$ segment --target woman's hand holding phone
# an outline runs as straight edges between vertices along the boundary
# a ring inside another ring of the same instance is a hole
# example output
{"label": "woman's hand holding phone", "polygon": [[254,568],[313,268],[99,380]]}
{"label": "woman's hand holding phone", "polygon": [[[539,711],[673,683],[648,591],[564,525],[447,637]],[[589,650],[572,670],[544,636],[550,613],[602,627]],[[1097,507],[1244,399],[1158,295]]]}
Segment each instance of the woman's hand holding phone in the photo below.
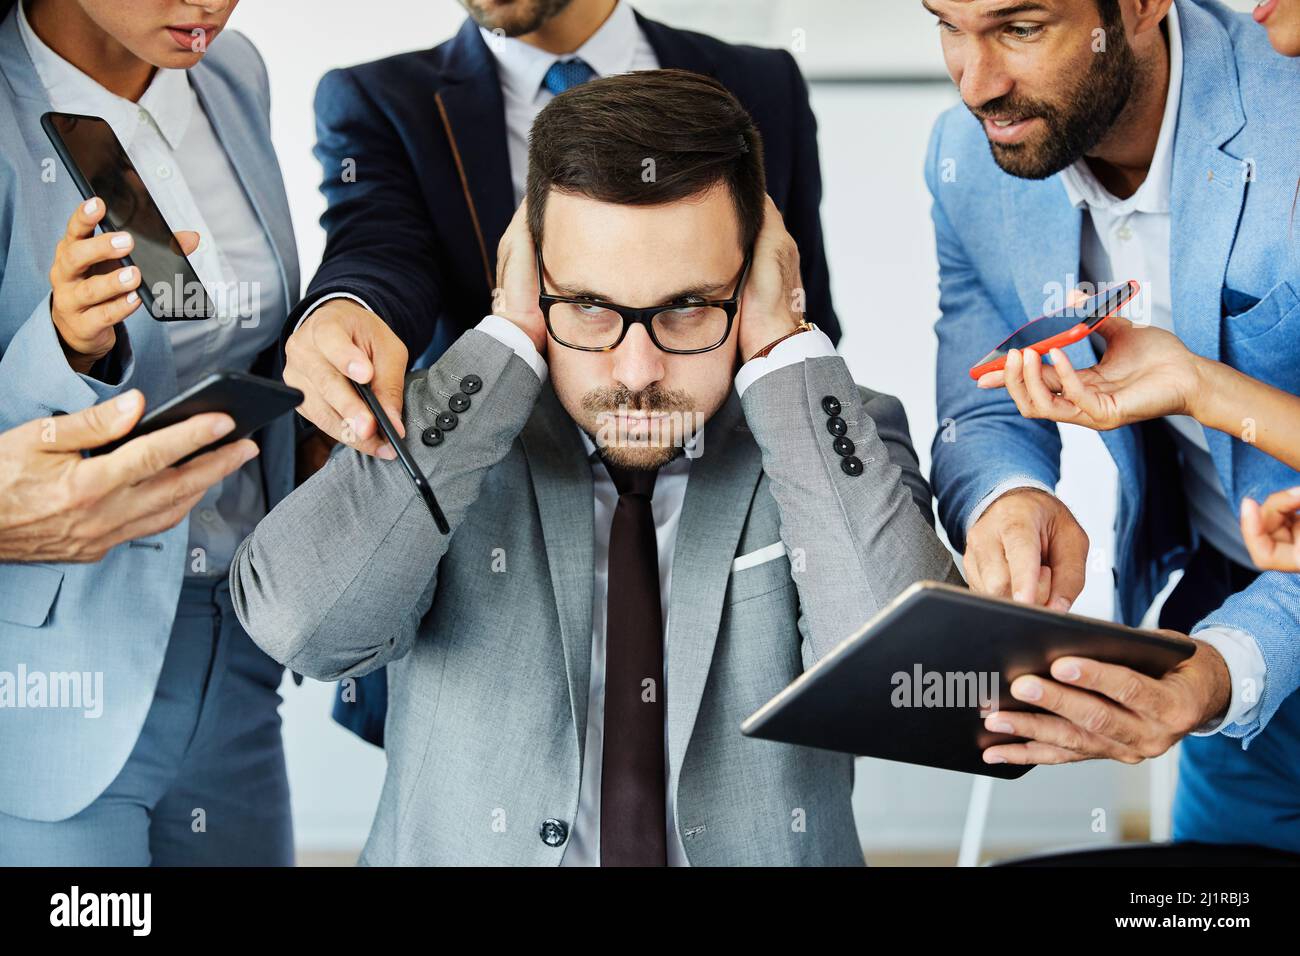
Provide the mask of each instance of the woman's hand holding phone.
{"label": "woman's hand holding phone", "polygon": [[127,435],[140,419],[145,403],[140,392],[132,391],[75,414],[31,421],[0,434],[0,498],[7,503],[0,515],[0,561],[97,562],[109,549],[124,542],[160,533],[178,524],[209,489],[258,454],[258,446],[248,438],[218,448],[177,467],[173,464],[230,432],[236,423],[224,413],[205,413],[135,439],[100,457],[85,458],[81,453]]}
{"label": "woman's hand holding phone", "polygon": [[[116,325],[133,313],[139,306],[140,269],[134,266],[124,267],[114,262],[130,254],[134,244],[132,237],[125,231],[95,235],[95,229],[105,213],[105,203],[97,197],[79,205],[69,221],[65,235],[58,244],[49,277],[52,290],[51,316],[70,366],[83,375],[112,350],[116,341]],[[185,255],[197,248],[199,238],[196,232],[177,232],[176,237]]]}
{"label": "woman's hand holding phone", "polygon": [[1032,348],[1008,352],[1005,370],[984,374],[977,383],[981,389],[1005,387],[1024,417],[1075,424],[1103,431],[1145,420],[1172,415],[1196,415],[1195,407],[1201,388],[1202,360],[1186,348],[1178,337],[1161,328],[1136,326],[1120,316],[1112,316],[1096,328],[1108,345],[1102,359],[1092,367],[1077,371],[1061,349],[1048,352],[1053,364],[1047,366]]}

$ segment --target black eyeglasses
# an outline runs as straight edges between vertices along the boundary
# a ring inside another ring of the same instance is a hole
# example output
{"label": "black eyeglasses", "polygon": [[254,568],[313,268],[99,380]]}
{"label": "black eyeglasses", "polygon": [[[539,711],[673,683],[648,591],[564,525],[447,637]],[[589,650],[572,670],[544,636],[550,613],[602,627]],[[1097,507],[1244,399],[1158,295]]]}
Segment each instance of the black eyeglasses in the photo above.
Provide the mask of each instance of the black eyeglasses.
{"label": "black eyeglasses", "polygon": [[706,352],[718,348],[729,336],[752,259],[752,253],[746,255],[733,294],[727,299],[719,301],[689,301],[643,309],[627,307],[586,297],[555,296],[545,293],[545,268],[540,248],[535,251],[540,304],[550,336],[566,347],[587,351],[609,351],[621,344],[630,326],[637,323],[644,325],[652,341],[660,350],[675,354],[690,354]]}

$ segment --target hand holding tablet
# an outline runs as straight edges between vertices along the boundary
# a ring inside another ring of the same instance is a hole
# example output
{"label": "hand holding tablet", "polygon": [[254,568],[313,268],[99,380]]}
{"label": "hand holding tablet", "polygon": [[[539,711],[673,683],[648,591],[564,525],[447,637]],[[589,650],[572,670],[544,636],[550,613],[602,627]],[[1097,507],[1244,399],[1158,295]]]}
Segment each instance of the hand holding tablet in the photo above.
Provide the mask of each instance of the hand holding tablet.
{"label": "hand holding tablet", "polygon": [[[1024,745],[1025,735],[1055,732],[1059,727],[1044,728],[1048,708],[1060,706],[1062,694],[1045,692],[1037,704],[1018,698],[1012,688],[1024,689],[1026,682],[1051,683],[1032,676],[1053,673],[1053,662],[1080,658],[1117,665],[1150,679],[1160,678],[1192,657],[1202,645],[1181,636],[1155,633],[976,594],[968,590],[934,582],[918,582],[746,720],[740,730],[748,736],[1003,778],[1020,777],[1045,753],[1039,749],[1006,755],[1007,746]],[[997,747],[1003,763],[986,763],[985,750]],[[1009,721],[1011,732],[991,729],[989,722]],[[1079,700],[1072,696],[1067,709],[1077,715]],[[1084,668],[1088,680],[1096,680],[1097,668]],[[1072,695],[1092,692],[1064,687]]]}

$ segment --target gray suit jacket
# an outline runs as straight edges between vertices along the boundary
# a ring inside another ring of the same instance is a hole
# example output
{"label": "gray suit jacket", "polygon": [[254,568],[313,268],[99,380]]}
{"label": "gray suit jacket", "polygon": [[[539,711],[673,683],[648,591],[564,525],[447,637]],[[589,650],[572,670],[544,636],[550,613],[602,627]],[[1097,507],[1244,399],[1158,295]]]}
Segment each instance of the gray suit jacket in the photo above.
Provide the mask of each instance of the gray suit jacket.
{"label": "gray suit jacket", "polygon": [[[0,671],[74,675],[103,674],[103,715],[87,720],[77,707],[5,709],[0,718],[0,753],[6,766],[24,768],[21,773],[0,772],[0,813],[49,822],[72,816],[92,802],[118,774],[133,749],[150,707],[173,623],[187,561],[188,518],[167,532],[117,546],[96,564],[0,564]],[[49,313],[49,270],[56,244],[81,197],[39,124],[50,105],[11,12],[0,24],[0,333],[0,431],[39,418],[78,411],[132,388],[140,388],[151,409],[177,394],[175,367],[167,331],[142,308],[125,320],[122,379],[112,385],[74,372],[66,361]],[[290,309],[297,300],[300,280],[287,200],[270,137],[268,78],[258,53],[244,36],[228,31],[190,73],[192,85],[274,248]],[[257,434],[268,506],[278,502],[292,488],[294,424],[285,416]],[[278,346],[263,353],[253,371],[279,379],[281,369]]]}
{"label": "gray suit jacket", "polygon": [[[590,468],[578,430],[553,393],[511,349],[480,330],[469,330],[431,367],[407,378],[405,419],[411,450],[433,484],[453,533],[441,536],[401,466],[343,450],[263,521],[240,548],[231,571],[233,602],[247,631],[270,655],[307,676],[334,681],[390,664],[386,783],[362,861],[371,864],[558,864],[564,851],[541,840],[538,829],[547,821],[574,820],[582,771],[592,636],[593,492]],[[855,386],[841,357],[814,358],[770,373],[727,402],[705,426],[703,454],[692,463],[677,536],[666,635],[669,762],[677,774],[677,826],[691,864],[862,864],[851,806],[852,757],[741,737],[740,722],[915,580],[955,578],[955,568],[929,522],[929,490],[919,473],[899,402]],[[418,437],[471,372],[484,384],[441,445],[426,448]],[[837,395],[865,471],[855,478],[841,470],[820,402]],[[733,559],[780,541],[794,555],[733,571]]]}

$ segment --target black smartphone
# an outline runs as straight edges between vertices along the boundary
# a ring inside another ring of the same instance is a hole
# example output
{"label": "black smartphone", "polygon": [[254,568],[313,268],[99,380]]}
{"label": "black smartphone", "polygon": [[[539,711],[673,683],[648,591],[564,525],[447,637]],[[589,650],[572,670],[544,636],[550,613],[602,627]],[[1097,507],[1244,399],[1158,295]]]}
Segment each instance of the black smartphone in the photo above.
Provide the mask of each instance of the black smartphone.
{"label": "black smartphone", "polygon": [[450,527],[428,480],[410,453],[369,385],[352,382],[354,387],[374,416],[384,437],[394,449],[399,460],[425,501],[439,531],[445,535],[450,533]]}
{"label": "black smartphone", "polygon": [[303,402],[304,396],[301,391],[273,380],[235,371],[216,371],[195,385],[148,413],[128,435],[90,451],[90,456],[105,454],[136,438],[184,421],[197,414],[223,411],[235,420],[234,430],[175,463],[182,464],[197,456],[250,435],[281,415],[291,411]]}
{"label": "black smartphone", "polygon": [[175,237],[174,232],[148,192],[143,181],[109,124],[99,117],[48,111],[41,118],[42,126],[85,200],[98,196],[107,206],[99,227],[105,232],[125,231],[134,238],[133,252],[121,260],[125,266],[134,265],[140,269],[141,281],[138,292],[151,315],[159,321],[215,318],[215,307]]}

